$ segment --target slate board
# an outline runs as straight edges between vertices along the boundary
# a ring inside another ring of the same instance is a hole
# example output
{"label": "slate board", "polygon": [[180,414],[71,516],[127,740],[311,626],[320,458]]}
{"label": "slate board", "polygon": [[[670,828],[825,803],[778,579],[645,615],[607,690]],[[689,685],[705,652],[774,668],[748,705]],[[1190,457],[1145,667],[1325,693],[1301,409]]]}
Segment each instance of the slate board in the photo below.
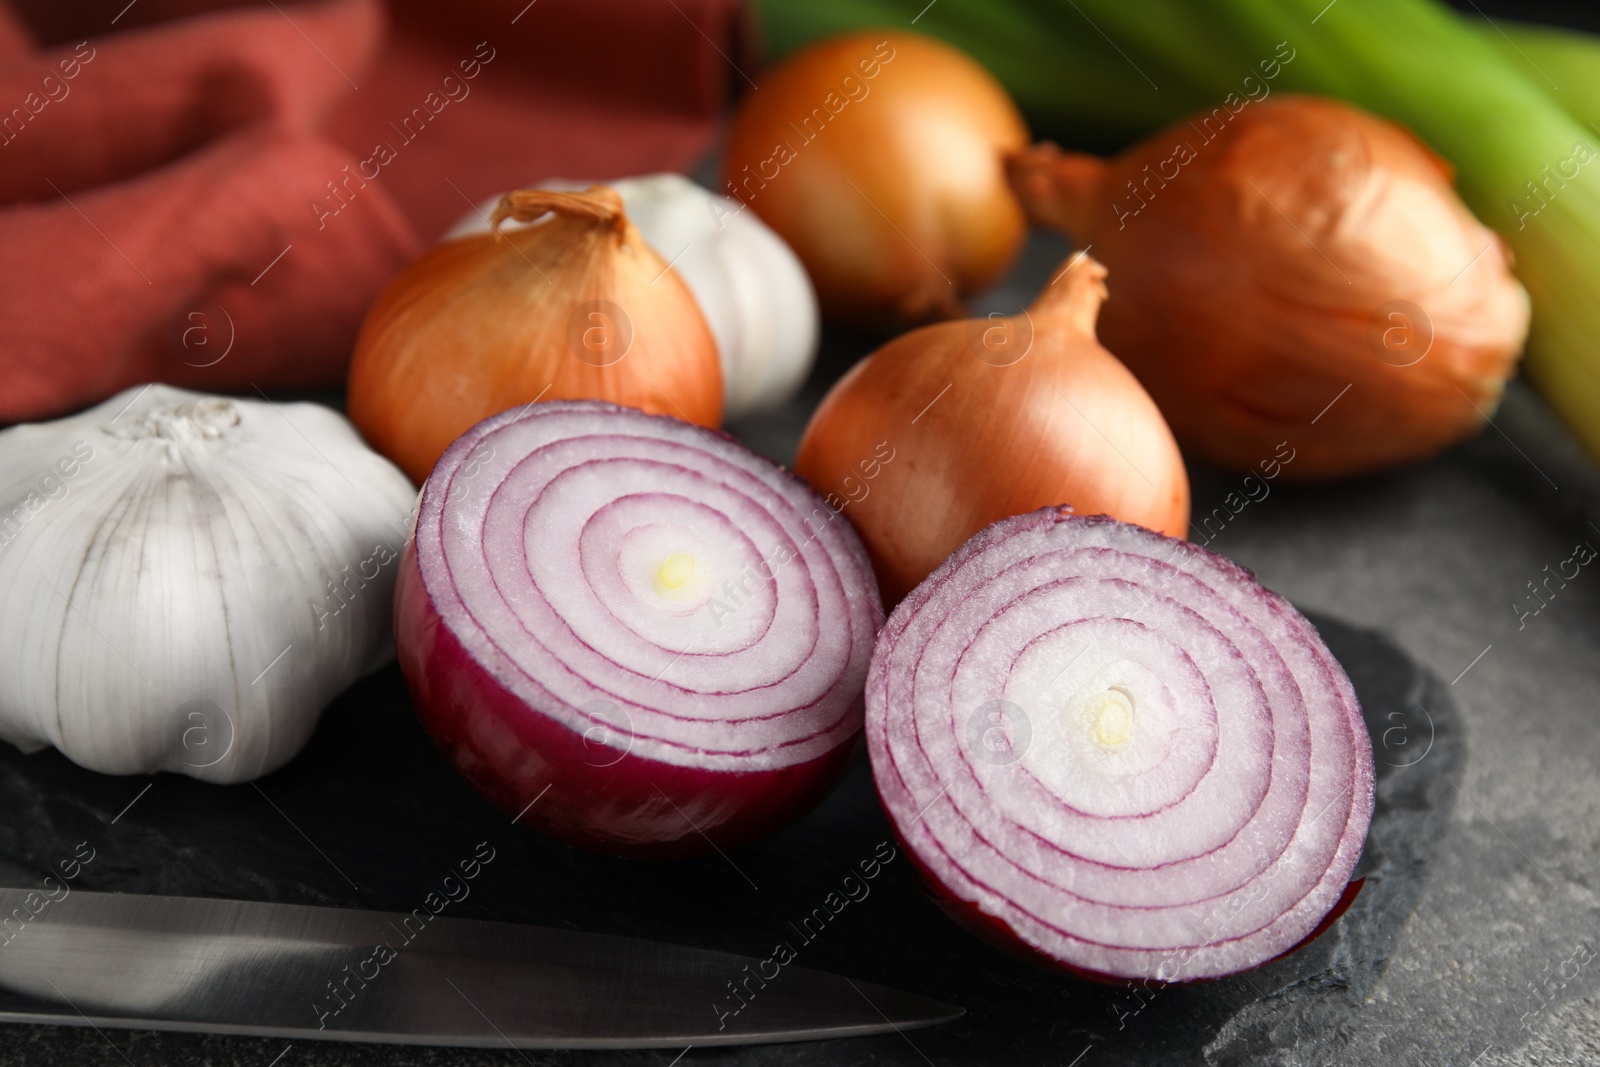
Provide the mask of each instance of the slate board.
{"label": "slate board", "polygon": [[[28,756],[0,749],[0,856],[42,873],[86,840],[98,854],[78,880],[83,889],[214,896],[399,910],[414,908],[479,841],[490,841],[499,854],[452,914],[618,933],[764,955],[849,872],[892,834],[873,795],[864,753],[839,789],[805,819],[772,839],[719,856],[687,861],[641,862],[585,853],[537,838],[477,796],[429,741],[411,710],[398,670],[392,666],[356,685],[328,710],[309,748],[286,768],[254,785],[221,787],[167,774],[146,778],[108,777],[83,770],[53,751]],[[1207,1050],[1215,1063],[1248,1063],[1283,1034],[1338,1026],[1367,994],[1418,895],[1463,763],[1461,728],[1445,687],[1377,633],[1317,617],[1316,624],[1357,685],[1378,755],[1379,799],[1362,867],[1369,881],[1352,909],[1328,934],[1288,959],[1231,980],[1141,994],[1053,975],[999,953],[955,926],[926,898],[904,857],[890,863],[865,898],[848,906],[799,956],[804,965],[901,987],[962,1005],[970,1014],[956,1023],[907,1035],[717,1051],[714,1062],[744,1064],[942,1063],[1010,1065],[1058,1060],[1094,1048],[1096,1064],[1188,1062]],[[187,1059],[208,1043],[275,1053],[281,1043],[172,1034],[159,1037],[163,1060]],[[674,1052],[545,1053],[538,1062],[557,1064],[667,1064]],[[378,1049],[303,1046],[325,1063],[359,1063]],[[499,1054],[427,1051],[441,1063],[499,1063]]]}

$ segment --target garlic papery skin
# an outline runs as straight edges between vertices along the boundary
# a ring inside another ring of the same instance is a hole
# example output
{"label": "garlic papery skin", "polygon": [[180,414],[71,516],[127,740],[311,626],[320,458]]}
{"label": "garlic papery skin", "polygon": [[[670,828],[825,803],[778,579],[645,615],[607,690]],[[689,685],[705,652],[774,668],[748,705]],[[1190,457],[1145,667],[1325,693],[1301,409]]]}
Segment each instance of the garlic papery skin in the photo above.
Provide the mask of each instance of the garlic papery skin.
{"label": "garlic papery skin", "polygon": [[[679,174],[662,173],[605,182],[622,196],[626,214],[650,246],[677,271],[691,291],[715,338],[723,368],[726,417],[736,418],[776,408],[799,392],[815,360],[821,323],[815,291],[801,263],[783,239],[742,204],[708,191]],[[442,238],[446,240],[490,230],[488,218],[500,198],[496,195],[462,217]],[[596,183],[553,179],[531,184],[533,188],[582,190]],[[528,224],[505,220],[500,229],[509,231]]]}
{"label": "garlic papery skin", "polygon": [[346,418],[326,406],[215,397],[154,384],[133,388],[77,416],[0,431],[0,738],[29,751],[51,744],[82,766],[115,775],[167,770],[223,784],[254,779],[283,765],[307,743],[321,711],[339,692],[392,656],[391,607],[395,567],[416,495],[404,473],[365,445]]}

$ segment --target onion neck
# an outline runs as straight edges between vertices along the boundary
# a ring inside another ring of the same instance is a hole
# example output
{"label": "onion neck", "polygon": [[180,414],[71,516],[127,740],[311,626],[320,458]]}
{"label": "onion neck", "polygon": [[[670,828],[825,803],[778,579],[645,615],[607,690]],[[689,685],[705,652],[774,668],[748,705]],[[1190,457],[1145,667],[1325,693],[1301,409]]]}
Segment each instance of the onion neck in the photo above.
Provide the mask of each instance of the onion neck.
{"label": "onion neck", "polygon": [[490,224],[496,236],[501,237],[500,223],[509,218],[519,222],[531,222],[551,213],[592,224],[598,228],[610,227],[620,236],[624,236],[629,225],[620,195],[611,187],[596,185],[582,191],[531,189],[514,191],[503,196],[490,216]]}
{"label": "onion neck", "polygon": [[1107,270],[1101,263],[1080,251],[1069,257],[1055,275],[1054,280],[1041,291],[1028,310],[1037,325],[1057,324],[1093,338],[1099,310],[1109,293],[1106,283]]}
{"label": "onion neck", "polygon": [[1052,142],[1041,142],[1008,155],[1005,164],[1008,180],[1031,222],[1036,225],[1068,233],[1081,242],[1089,240],[1093,205],[1101,202],[1108,166],[1106,161],[1094,155],[1064,151]]}

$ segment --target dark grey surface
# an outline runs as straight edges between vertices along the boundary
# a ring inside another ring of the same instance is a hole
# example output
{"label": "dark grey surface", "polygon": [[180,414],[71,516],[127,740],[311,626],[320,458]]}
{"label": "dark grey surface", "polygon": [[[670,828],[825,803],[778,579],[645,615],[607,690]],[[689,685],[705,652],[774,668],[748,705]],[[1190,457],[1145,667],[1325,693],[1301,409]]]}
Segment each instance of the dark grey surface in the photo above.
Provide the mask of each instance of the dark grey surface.
{"label": "dark grey surface", "polygon": [[[1599,777],[1600,726],[1600,578],[1587,566],[1538,614],[1519,620],[1517,604],[1532,605],[1527,582],[1542,580],[1582,542],[1600,548],[1594,512],[1600,488],[1594,467],[1529,390],[1514,386],[1492,428],[1474,441],[1422,467],[1339,486],[1279,490],[1258,510],[1246,509],[1213,546],[1255,570],[1264,583],[1299,601],[1383,630],[1450,684],[1471,742],[1466,769],[1426,890],[1362,1012],[1334,1042],[1337,1051],[1267,1063],[1600,1064],[1600,982],[1589,956],[1600,949]],[[1197,501],[1227,484],[1202,478],[1196,482]]]}
{"label": "dark grey surface", "polygon": [[[1514,388],[1493,430],[1442,458],[1406,471],[1331,486],[1280,485],[1236,516],[1211,544],[1299,603],[1384,632],[1438,677],[1431,681],[1376,637],[1327,625],[1367,702],[1383,784],[1367,892],[1332,934],[1299,955],[1241,979],[1161,992],[1139,1010],[1130,992],[1055,977],[994,952],[949,924],[919,893],[903,858],[889,863],[867,899],[846,908],[798,962],[964,1004],[972,1014],[960,1023],[914,1035],[761,1049],[688,1051],[680,1064],[1000,1064],[1257,1063],[1507,1064],[1600,1062],[1596,965],[1576,962],[1600,944],[1597,884],[1596,684],[1600,581],[1586,569],[1519,630],[1512,602],[1583,539],[1600,546],[1585,507],[1600,498],[1600,478],[1529,391]],[[307,754],[262,784],[223,790],[164,775],[112,826],[148,782],[81,773],[54,754],[0,753],[0,853],[42,871],[87,838],[101,851],[80,879],[85,888],[178,892],[409,909],[479,840],[492,833],[505,859],[458,909],[460,916],[547,922],[760,954],[888,835],[862,764],[818,811],[781,836],[722,858],[654,865],[584,855],[510,829],[425,743],[392,670],[366,681],[330,712]],[[0,1063],[271,1063],[285,1044],[233,1038],[12,1027],[0,1028]],[[673,1053],[487,1053],[294,1043],[281,1064],[670,1064]],[[831,337],[823,368],[795,407],[737,430],[759,447],[785,457],[819,392],[865,345]],[[1065,253],[1060,244],[1036,239],[1013,285],[1024,293]],[[1235,485],[1232,476],[1192,469],[1196,513],[1210,510]]]}
{"label": "dark grey surface", "polygon": [[[1365,858],[1366,885],[1350,911],[1323,937],[1281,961],[1233,979],[1156,991],[1100,985],[1049,973],[993,950],[950,923],[922,893],[903,856],[889,860],[864,897],[851,903],[808,944],[790,929],[891,835],[873,795],[864,757],[818,811],[774,839],[704,860],[651,864],[579,853],[519,831],[468,789],[422,735],[392,668],[359,685],[331,711],[308,750],[291,766],[252,787],[221,787],[165,776],[123,816],[136,781],[86,773],[57,755],[0,754],[0,850],[40,873],[87,839],[96,853],[77,878],[79,889],[212,895],[409,910],[485,838],[497,853],[450,915],[566,925],[762,955],[779,939],[795,945],[801,964],[942,998],[967,1007],[970,1016],[931,1029],[873,1038],[689,1052],[680,1063],[764,1065],[946,1063],[1007,1065],[1055,1062],[1062,1050],[1092,1053],[1099,1064],[1255,1063],[1266,1050],[1323,1045],[1358,1018],[1425,880],[1462,769],[1462,731],[1445,686],[1376,634],[1318,618],[1326,639],[1350,670],[1375,736],[1399,728],[1378,746],[1379,798]],[[263,1063],[291,1042],[185,1034],[97,1033],[5,1025],[0,1038],[90,1057],[143,1046],[150,1062],[175,1062],[214,1054]],[[296,1043],[295,1062],[331,1065],[388,1062],[479,1064],[510,1062],[502,1053]],[[557,1065],[670,1064],[674,1052],[528,1052],[527,1062]]]}

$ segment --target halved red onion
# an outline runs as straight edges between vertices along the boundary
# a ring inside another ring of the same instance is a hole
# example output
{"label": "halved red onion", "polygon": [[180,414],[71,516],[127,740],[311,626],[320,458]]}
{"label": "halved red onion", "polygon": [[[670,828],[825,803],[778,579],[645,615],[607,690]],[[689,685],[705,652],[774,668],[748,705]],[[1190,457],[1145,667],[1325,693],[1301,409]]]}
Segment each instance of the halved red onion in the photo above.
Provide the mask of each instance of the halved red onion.
{"label": "halved red onion", "polygon": [[611,851],[671,855],[730,845],[767,833],[809,809],[837,779],[862,725],[862,688],[882,609],[865,551],[847,521],[800,480],[730,438],[675,420],[595,401],[541,403],[492,417],[469,430],[442,456],[423,489],[415,533],[402,560],[395,600],[398,656],[424,726],[482,792],[522,822],[569,843]]}
{"label": "halved red onion", "polygon": [[1177,981],[1233,974],[1274,958],[1304,941],[1341,901],[1371,820],[1374,781],[1370,739],[1346,674],[1306,618],[1236,565],[1189,543],[1112,520],[1047,509],[997,522],[968,541],[897,608],[880,634],[867,687],[867,739],[879,796],[905,846],[951,913],[976,930],[1049,963],[1095,977]]}

